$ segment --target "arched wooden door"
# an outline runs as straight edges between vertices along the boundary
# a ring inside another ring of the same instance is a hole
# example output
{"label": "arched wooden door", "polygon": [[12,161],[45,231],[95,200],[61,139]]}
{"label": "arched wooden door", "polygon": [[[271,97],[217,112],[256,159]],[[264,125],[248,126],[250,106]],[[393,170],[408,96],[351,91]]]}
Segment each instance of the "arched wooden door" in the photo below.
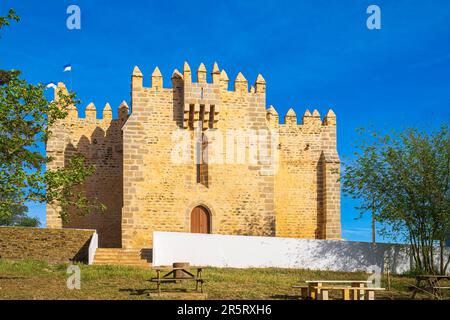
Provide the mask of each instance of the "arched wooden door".
{"label": "arched wooden door", "polygon": [[210,228],[211,224],[210,219],[210,215],[206,208],[205,208],[201,206],[197,206],[192,210],[191,215],[191,233],[210,233]]}

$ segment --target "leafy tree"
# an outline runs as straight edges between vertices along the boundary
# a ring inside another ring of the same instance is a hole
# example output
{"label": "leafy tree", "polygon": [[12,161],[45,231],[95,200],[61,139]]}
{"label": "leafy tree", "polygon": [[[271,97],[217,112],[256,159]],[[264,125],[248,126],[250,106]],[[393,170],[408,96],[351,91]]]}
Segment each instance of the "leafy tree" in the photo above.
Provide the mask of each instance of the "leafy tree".
{"label": "leafy tree", "polygon": [[[16,15],[14,10],[12,9],[11,8],[6,16],[0,16],[0,30],[5,26],[9,26],[11,21],[14,21],[19,22],[20,20],[19,16]],[[10,71],[0,70],[0,85],[2,85],[8,82],[9,82],[11,75],[15,73],[14,71]]]}
{"label": "leafy tree", "polygon": [[[450,261],[450,255],[446,254],[445,247],[445,242],[450,234],[450,190],[449,186],[450,168],[450,148],[449,125],[443,125],[440,129],[427,133],[414,128],[409,128],[401,132],[395,132],[390,135],[378,135],[375,131],[368,135],[366,130],[360,130],[363,138],[355,153],[355,159],[346,165],[343,177],[343,189],[345,193],[361,201],[359,208],[362,213],[372,211],[377,222],[383,223],[380,233],[395,239],[400,238],[409,242],[416,268],[418,272],[445,273]],[[436,251],[438,251],[440,263],[438,270],[435,265]]]}
{"label": "leafy tree", "polygon": [[[73,92],[58,91],[57,99],[49,102],[44,95],[45,86],[41,84],[30,84],[25,80],[20,78],[20,72],[16,70],[0,70],[0,215],[0,219],[11,220],[18,208],[26,202],[33,201],[51,203],[57,203],[61,208],[60,213],[62,220],[68,220],[70,208],[75,208],[77,213],[86,214],[98,209],[104,210],[106,208],[95,200],[89,200],[79,186],[96,170],[93,166],[87,166],[84,157],[80,155],[73,156],[66,167],[51,171],[45,171],[45,165],[54,159],[42,153],[42,148],[51,134],[51,126],[68,115],[66,109],[79,102]],[[9,25],[10,21],[19,19],[11,9],[6,17],[0,17],[0,28]]]}
{"label": "leafy tree", "polygon": [[40,223],[39,219],[27,216],[28,211],[28,207],[24,205],[17,205],[12,207],[12,215],[8,216],[0,217],[0,226],[12,226],[33,227],[39,227]]}

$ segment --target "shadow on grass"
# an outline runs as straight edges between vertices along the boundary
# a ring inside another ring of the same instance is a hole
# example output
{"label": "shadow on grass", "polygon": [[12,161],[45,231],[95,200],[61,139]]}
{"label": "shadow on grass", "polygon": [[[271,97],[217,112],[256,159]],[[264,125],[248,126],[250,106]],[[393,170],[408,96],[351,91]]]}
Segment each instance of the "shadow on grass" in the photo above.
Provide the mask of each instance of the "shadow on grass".
{"label": "shadow on grass", "polygon": [[[131,288],[122,288],[124,289],[119,289],[119,292],[128,292],[133,296],[138,296],[147,295],[158,294],[158,290],[155,288],[145,288],[141,289]],[[185,288],[161,288],[161,293],[164,294],[176,293],[191,294],[198,294],[199,292],[194,290],[190,290]]]}
{"label": "shadow on grass", "polygon": [[138,289],[126,288],[124,289],[119,289],[119,292],[129,292],[131,296],[132,295],[146,295],[150,293],[150,292],[155,290],[151,289],[147,289],[149,288],[142,289]]}
{"label": "shadow on grass", "polygon": [[271,295],[270,297],[271,299],[284,300],[302,300],[300,296],[296,295],[281,294],[279,295]]}
{"label": "shadow on grass", "polygon": [[7,277],[9,276],[0,276],[0,280],[14,280],[21,279],[25,279],[25,277],[13,276]]}

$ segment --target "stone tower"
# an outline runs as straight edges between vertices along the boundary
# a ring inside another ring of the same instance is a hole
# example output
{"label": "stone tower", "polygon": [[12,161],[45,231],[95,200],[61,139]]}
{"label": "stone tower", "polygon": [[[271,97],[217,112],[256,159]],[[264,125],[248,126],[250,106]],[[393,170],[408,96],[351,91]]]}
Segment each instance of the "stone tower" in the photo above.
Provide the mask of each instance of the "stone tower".
{"label": "stone tower", "polygon": [[[322,121],[318,111],[306,111],[299,125],[294,109],[290,109],[280,125],[277,111],[272,105],[266,109],[266,81],[259,74],[251,88],[242,72],[237,75],[230,90],[228,74],[214,63],[208,82],[207,68],[201,63],[193,76],[190,65],[185,62],[182,73],[175,69],[171,77],[171,87],[164,87],[163,77],[158,67],[153,70],[150,87],[143,86],[144,77],[138,66],[134,68],[131,78],[131,114],[125,101],[119,108],[119,119],[111,119],[111,106],[105,106],[102,119],[96,119],[94,104],[87,106],[85,119],[79,119],[74,109],[67,119],[55,125],[54,133],[47,145],[47,152],[55,157],[49,168],[64,165],[74,152],[83,153],[98,169],[85,185],[86,190],[99,198],[108,208],[106,213],[81,218],[75,216],[67,226],[98,229],[100,247],[152,248],[152,231],[201,232],[227,234],[336,239],[340,238],[339,159],[336,148],[336,115],[330,110]],[[47,223],[49,227],[61,227],[56,208],[47,208]],[[58,90],[66,88],[60,83]]]}

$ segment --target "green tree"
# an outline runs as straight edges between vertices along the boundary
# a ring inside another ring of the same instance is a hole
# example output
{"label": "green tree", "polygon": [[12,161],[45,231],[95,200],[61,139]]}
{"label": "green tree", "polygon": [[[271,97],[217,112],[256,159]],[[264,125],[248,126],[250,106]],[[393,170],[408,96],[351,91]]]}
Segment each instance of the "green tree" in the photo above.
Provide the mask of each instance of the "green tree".
{"label": "green tree", "polygon": [[[343,176],[343,191],[352,197],[361,201],[359,207],[362,215],[366,212],[372,212],[377,222],[382,223],[380,233],[391,238],[409,241],[417,272],[445,273],[450,261],[450,257],[445,250],[445,242],[450,233],[450,190],[449,186],[450,168],[450,150],[449,125],[444,125],[439,129],[428,133],[415,128],[408,128],[401,132],[394,132],[390,135],[378,135],[375,131],[368,134],[367,130],[361,130],[362,138],[361,142],[357,147],[354,160],[346,164]],[[437,269],[434,260],[439,254],[440,265]]]}
{"label": "green tree", "polygon": [[40,223],[39,219],[27,216],[28,211],[28,207],[24,205],[17,205],[12,208],[12,216],[6,216],[0,217],[0,226],[12,226],[33,227],[39,227]]}
{"label": "green tree", "polygon": [[[75,208],[78,214],[88,214],[95,210],[105,210],[104,206],[95,200],[89,200],[80,187],[85,180],[96,171],[94,167],[86,165],[84,157],[80,155],[73,156],[66,167],[55,170],[44,171],[46,164],[53,160],[42,152],[43,146],[51,134],[51,128],[54,123],[65,118],[68,114],[66,110],[79,102],[73,92],[58,91],[57,99],[49,102],[44,95],[45,86],[41,84],[31,84],[20,78],[20,72],[16,70],[0,70],[0,214],[0,218],[9,221],[20,206],[27,202],[33,201],[57,204],[61,207],[60,213],[62,220],[67,220],[69,216],[69,208]],[[0,17],[0,30],[12,21],[20,21],[12,8],[6,17]]]}

